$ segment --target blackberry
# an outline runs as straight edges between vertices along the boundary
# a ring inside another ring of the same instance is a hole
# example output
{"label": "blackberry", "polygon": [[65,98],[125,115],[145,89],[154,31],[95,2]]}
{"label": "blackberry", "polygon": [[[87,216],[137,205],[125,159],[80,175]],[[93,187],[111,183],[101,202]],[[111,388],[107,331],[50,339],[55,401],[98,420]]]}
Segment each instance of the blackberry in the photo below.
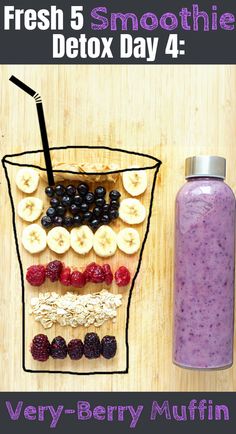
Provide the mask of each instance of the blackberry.
{"label": "blackberry", "polygon": [[38,361],[43,362],[48,360],[50,355],[50,343],[46,335],[42,334],[39,334],[34,337],[31,345],[31,349],[30,349],[33,359]]}
{"label": "blackberry", "polygon": [[54,189],[51,187],[49,186],[45,188],[45,192],[48,197],[53,197],[55,193]]}
{"label": "blackberry", "polygon": [[91,359],[95,359],[100,357],[101,349],[101,345],[100,340],[97,334],[95,333],[88,333],[85,335],[84,344],[84,354],[86,358]]}
{"label": "blackberry", "polygon": [[60,336],[54,338],[51,344],[50,355],[51,353],[52,358],[57,359],[65,359],[67,355],[67,351],[68,353],[66,342],[64,338]]}
{"label": "blackberry", "polygon": [[61,261],[55,260],[50,262],[49,262],[46,267],[46,277],[49,278],[51,282],[53,282],[58,281],[63,268],[63,265]]}
{"label": "blackberry", "polygon": [[113,336],[107,336],[109,335],[102,337],[101,346],[101,353],[104,358],[109,359],[113,358],[115,356],[117,349],[117,345],[116,338]]}
{"label": "blackberry", "polygon": [[68,353],[69,357],[73,360],[77,360],[81,359],[84,353],[84,347],[83,342],[79,339],[72,339],[68,344]]}

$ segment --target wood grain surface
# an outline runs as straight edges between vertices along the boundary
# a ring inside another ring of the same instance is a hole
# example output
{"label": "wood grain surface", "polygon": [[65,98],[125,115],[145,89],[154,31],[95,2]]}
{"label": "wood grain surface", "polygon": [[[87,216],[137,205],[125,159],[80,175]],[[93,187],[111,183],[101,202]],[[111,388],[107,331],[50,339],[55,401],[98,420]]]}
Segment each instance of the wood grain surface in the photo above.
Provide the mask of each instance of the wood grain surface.
{"label": "wood grain surface", "polygon": [[[20,276],[13,235],[10,205],[5,178],[1,171],[1,271],[0,275],[1,291],[0,341],[1,355],[0,361],[2,373],[1,390],[82,391],[236,391],[236,366],[224,371],[202,372],[184,370],[173,365],[171,360],[172,346],[173,252],[174,202],[176,193],[184,181],[184,161],[186,157],[195,154],[212,154],[225,156],[227,160],[227,181],[236,193],[235,167],[236,163],[236,66],[2,66],[0,70],[1,86],[1,104],[0,135],[2,155],[40,148],[41,144],[34,101],[7,80],[13,74],[27,83],[40,93],[43,99],[50,146],[85,145],[107,146],[148,153],[157,157],[163,161],[158,177],[151,226],[138,279],[136,283],[131,305],[129,335],[130,361],[129,374],[100,375],[75,377],[70,375],[25,373],[21,368],[22,350],[22,338],[21,321],[22,316]],[[34,323],[29,318],[26,323],[28,340]],[[123,354],[118,362],[123,363]]]}

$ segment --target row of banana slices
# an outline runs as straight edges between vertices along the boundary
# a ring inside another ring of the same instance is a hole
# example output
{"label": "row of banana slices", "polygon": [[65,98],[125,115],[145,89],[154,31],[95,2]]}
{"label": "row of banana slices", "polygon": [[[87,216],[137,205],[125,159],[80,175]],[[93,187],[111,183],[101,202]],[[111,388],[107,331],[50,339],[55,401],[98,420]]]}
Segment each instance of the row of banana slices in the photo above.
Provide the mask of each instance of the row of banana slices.
{"label": "row of banana slices", "polygon": [[[147,174],[145,170],[133,170],[132,169],[122,173],[122,177],[123,185],[125,189],[131,196],[135,197],[140,195],[146,191],[147,187]],[[39,181],[39,174],[36,170],[29,167],[24,167],[18,171],[15,178],[16,184],[19,189],[25,193],[30,194],[36,191],[38,187]]]}
{"label": "row of banana slices", "polygon": [[78,228],[71,229],[71,232],[62,227],[56,227],[52,229],[46,235],[46,232],[42,227],[37,224],[32,224],[23,229],[22,239],[22,243],[25,249],[32,254],[42,252],[47,246],[53,251],[58,254],[62,254],[69,250],[70,246],[77,253],[81,255],[85,255],[93,248],[95,252],[98,256],[106,258],[114,255],[118,247],[120,250],[129,255],[136,253],[140,247],[140,237],[138,231],[133,228],[125,228],[121,230],[116,234],[109,226],[101,226],[94,234],[88,226],[84,225]]}

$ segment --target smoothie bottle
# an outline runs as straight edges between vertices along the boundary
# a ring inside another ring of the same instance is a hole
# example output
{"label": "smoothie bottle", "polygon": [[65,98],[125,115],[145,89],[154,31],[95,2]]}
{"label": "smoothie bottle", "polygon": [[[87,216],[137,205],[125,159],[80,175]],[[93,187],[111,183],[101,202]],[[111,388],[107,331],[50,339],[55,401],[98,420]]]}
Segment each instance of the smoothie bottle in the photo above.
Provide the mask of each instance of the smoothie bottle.
{"label": "smoothie bottle", "polygon": [[234,305],[234,274],[235,252],[235,197],[232,191],[224,181],[226,170],[226,162],[224,158],[213,156],[199,156],[187,158],[185,170],[187,181],[177,194],[176,203],[175,252],[174,295],[174,334],[173,357],[174,363],[182,367],[196,369],[218,369],[230,367],[233,361]]}

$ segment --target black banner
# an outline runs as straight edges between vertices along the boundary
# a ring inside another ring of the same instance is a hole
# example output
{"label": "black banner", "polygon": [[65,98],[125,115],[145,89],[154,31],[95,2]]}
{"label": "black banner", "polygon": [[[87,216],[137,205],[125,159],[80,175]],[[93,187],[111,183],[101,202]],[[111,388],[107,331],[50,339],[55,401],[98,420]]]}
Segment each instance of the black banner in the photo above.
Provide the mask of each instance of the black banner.
{"label": "black banner", "polygon": [[138,393],[50,393],[11,393],[5,392],[0,394],[0,407],[1,429],[4,434],[27,433],[49,433],[53,432],[57,434],[85,432],[101,432],[105,434],[110,434],[111,430],[115,433],[133,433],[142,434],[146,432],[150,434],[159,433],[174,434],[179,431],[183,434],[208,433],[220,434],[224,432],[230,434],[235,433],[236,415],[234,409],[236,402],[235,393]]}
{"label": "black banner", "polygon": [[221,0],[210,1],[168,0],[161,2],[153,0],[144,1],[88,0],[57,0],[56,2],[44,0],[36,4],[30,0],[6,1],[0,3],[0,63],[5,64],[139,64],[236,64],[235,35],[235,29],[236,5],[235,0],[219,1]]}

